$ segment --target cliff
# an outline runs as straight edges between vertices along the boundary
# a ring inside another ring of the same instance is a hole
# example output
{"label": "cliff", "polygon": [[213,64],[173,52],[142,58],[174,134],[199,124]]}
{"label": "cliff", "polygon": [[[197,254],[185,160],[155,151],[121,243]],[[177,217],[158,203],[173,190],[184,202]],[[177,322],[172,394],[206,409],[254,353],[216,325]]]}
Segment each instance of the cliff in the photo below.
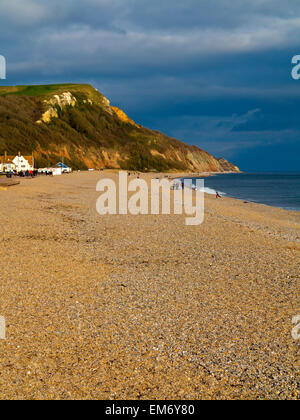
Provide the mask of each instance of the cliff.
{"label": "cliff", "polygon": [[223,158],[217,158],[218,161],[224,170],[228,172],[240,172],[239,168],[237,166]]}
{"label": "cliff", "polygon": [[195,172],[210,171],[214,172],[233,171],[239,172],[237,167],[223,159],[217,159],[208,153],[197,147],[188,145],[178,140],[171,138],[160,132],[151,130],[139,125],[130,118],[119,108],[111,106],[109,100],[90,85],[81,85],[66,84],[60,85],[0,87],[0,153],[16,154],[19,150],[24,154],[34,153],[35,159],[38,166],[45,166],[57,163],[63,156],[66,163],[75,169],[100,168],[112,168],[147,171],[151,170],[164,171],[188,171]]}

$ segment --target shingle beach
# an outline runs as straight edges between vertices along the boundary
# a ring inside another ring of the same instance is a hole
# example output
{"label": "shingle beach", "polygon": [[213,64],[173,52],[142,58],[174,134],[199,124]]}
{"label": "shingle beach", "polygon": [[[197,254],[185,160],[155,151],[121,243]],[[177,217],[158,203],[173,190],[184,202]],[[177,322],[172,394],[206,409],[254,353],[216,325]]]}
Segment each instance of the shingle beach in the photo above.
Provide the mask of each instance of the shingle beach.
{"label": "shingle beach", "polygon": [[[300,213],[293,212],[228,198],[218,199],[205,195],[205,222],[199,226],[185,226],[185,215],[98,215],[95,210],[97,196],[96,183],[102,177],[118,178],[114,172],[95,173],[82,172],[58,177],[40,177],[0,191],[1,242],[0,257],[0,315],[6,319],[6,340],[0,340],[0,399],[300,399],[299,375],[300,361],[300,342],[292,337],[292,318],[300,314],[299,281],[300,233]],[[151,174],[141,176],[150,182]]]}

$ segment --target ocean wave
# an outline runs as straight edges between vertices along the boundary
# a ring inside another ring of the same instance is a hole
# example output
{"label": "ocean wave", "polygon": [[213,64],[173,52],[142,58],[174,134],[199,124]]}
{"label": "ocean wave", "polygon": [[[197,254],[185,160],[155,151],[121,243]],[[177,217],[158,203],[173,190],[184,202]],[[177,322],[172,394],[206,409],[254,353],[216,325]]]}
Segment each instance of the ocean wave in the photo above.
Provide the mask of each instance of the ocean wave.
{"label": "ocean wave", "polygon": [[216,195],[216,194],[218,191],[219,195],[224,196],[227,194],[224,192],[214,190],[214,189],[206,187],[203,188],[200,188],[200,191],[204,191],[202,192],[212,195]]}

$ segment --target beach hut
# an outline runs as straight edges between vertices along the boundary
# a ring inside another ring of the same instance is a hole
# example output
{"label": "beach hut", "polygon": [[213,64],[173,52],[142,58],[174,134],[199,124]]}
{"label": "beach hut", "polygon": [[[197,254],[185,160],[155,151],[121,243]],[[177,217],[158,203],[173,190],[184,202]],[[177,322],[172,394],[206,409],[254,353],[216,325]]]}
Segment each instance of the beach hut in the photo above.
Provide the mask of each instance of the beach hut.
{"label": "beach hut", "polygon": [[71,168],[65,164],[61,162],[59,162],[56,166],[62,169],[62,173],[68,173],[72,172],[72,168]]}

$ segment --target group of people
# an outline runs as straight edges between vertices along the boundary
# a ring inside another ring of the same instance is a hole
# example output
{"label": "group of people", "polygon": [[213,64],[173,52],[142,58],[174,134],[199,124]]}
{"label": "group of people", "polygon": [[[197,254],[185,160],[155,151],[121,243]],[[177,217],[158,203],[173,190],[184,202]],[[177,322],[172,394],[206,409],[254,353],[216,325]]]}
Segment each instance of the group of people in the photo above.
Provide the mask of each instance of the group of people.
{"label": "group of people", "polygon": [[11,171],[6,172],[6,176],[7,178],[11,178],[14,176],[16,176],[24,178],[33,178],[39,176],[37,175],[53,176],[53,172],[49,170],[41,171],[34,169],[35,170],[18,171],[20,172],[9,170]]}
{"label": "group of people", "polygon": [[34,170],[18,171],[20,172],[10,170],[10,171],[7,172],[6,175],[7,178],[12,178],[12,176],[26,177],[30,177],[32,178],[37,176],[38,174],[38,170]]}

